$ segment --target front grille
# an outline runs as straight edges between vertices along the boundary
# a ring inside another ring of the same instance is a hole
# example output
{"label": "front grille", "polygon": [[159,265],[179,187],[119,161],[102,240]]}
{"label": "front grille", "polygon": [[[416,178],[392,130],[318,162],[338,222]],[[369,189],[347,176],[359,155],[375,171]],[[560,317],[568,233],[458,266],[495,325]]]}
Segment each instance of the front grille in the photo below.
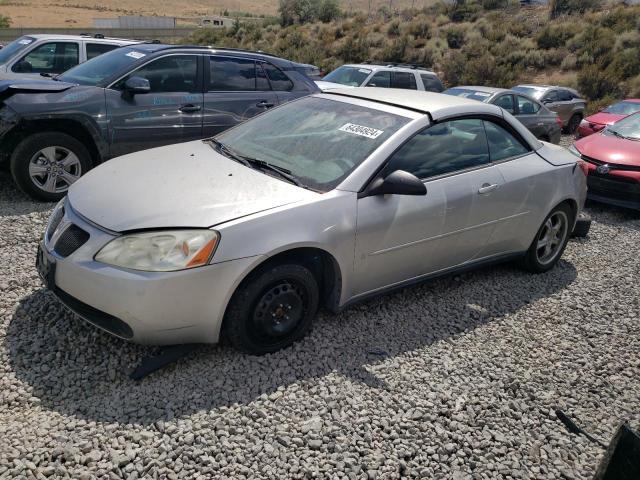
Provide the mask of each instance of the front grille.
{"label": "front grille", "polygon": [[72,223],[62,234],[56,243],[54,247],[55,252],[62,257],[67,257],[73,253],[85,243],[86,243],[90,236],[87,232]]}
{"label": "front grille", "polygon": [[607,164],[611,170],[628,171],[640,171],[640,166],[632,165],[615,164],[606,162],[582,155],[582,159],[591,164],[598,166]]}
{"label": "front grille", "polygon": [[588,179],[588,190],[590,194],[601,196],[628,202],[640,202],[640,183],[632,179],[610,176],[601,176],[590,172]]}
{"label": "front grille", "polygon": [[123,321],[115,317],[93,307],[79,300],[57,287],[55,287],[54,292],[57,297],[71,310],[87,321],[103,329],[112,334],[125,339],[131,339],[133,336],[133,332],[130,326]]}
{"label": "front grille", "polygon": [[64,206],[53,213],[55,214],[51,217],[46,235],[47,242],[50,241],[52,236],[62,220],[65,213]]}

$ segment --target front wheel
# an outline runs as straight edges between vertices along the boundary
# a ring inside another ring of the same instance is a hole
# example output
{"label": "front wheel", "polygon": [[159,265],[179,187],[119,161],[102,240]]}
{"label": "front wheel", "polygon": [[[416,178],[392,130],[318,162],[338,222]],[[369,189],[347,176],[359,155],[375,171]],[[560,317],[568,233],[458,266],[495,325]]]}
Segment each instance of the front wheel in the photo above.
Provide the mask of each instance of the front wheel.
{"label": "front wheel", "polygon": [[234,347],[243,352],[259,355],[277,351],[290,345],[304,336],[309,330],[318,308],[319,300],[319,287],[314,275],[306,267],[296,264],[284,264],[265,268],[252,275],[235,293],[226,312],[223,328],[223,333]]}
{"label": "front wheel", "polygon": [[570,119],[568,123],[566,128],[566,132],[569,134],[574,134],[576,131],[582,119],[582,117],[578,114],[574,114]]}
{"label": "front wheel", "polygon": [[536,235],[522,262],[522,264],[525,269],[534,273],[543,273],[553,268],[557,263],[561,257],[569,238],[573,224],[573,213],[569,207],[563,204],[556,207],[546,218]]}
{"label": "front wheel", "polygon": [[43,132],[30,135],[23,139],[16,147],[11,157],[10,165],[13,178],[20,189],[27,194],[36,199],[47,201],[55,201],[61,199],[67,192],[70,186],[92,167],[92,163],[90,154],[83,144],[72,136],[58,132]]}

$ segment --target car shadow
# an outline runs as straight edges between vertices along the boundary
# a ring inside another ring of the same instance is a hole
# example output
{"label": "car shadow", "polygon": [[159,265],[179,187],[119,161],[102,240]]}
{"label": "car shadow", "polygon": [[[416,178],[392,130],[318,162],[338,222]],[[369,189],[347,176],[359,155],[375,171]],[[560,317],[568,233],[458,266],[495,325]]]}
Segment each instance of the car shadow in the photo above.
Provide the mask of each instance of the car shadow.
{"label": "car shadow", "polygon": [[640,231],[640,211],[604,204],[592,201],[588,201],[586,205],[587,211],[591,216],[594,221],[609,226],[628,228],[633,230]]}
{"label": "car shadow", "polygon": [[563,260],[551,272],[534,276],[507,264],[432,281],[354,305],[338,315],[320,314],[310,335],[290,348],[261,358],[242,354],[226,346],[204,346],[186,358],[136,383],[127,376],[153,348],[135,345],[114,338],[85,323],[66,310],[50,292],[40,289],[21,299],[7,329],[5,348],[13,374],[26,385],[40,407],[87,420],[123,423],[148,424],[230,405],[246,405],[263,394],[272,394],[281,387],[334,373],[347,377],[347,381],[361,382],[375,389],[388,389],[386,383],[375,375],[375,366],[382,362],[460,335],[505,317],[540,299],[556,294],[567,288],[578,276],[573,264]]}
{"label": "car shadow", "polygon": [[54,202],[41,202],[34,200],[19,190],[9,172],[5,168],[0,168],[0,204],[5,205],[10,205],[12,208],[3,208],[0,216],[21,215],[37,212],[43,212],[52,209],[55,204]]}

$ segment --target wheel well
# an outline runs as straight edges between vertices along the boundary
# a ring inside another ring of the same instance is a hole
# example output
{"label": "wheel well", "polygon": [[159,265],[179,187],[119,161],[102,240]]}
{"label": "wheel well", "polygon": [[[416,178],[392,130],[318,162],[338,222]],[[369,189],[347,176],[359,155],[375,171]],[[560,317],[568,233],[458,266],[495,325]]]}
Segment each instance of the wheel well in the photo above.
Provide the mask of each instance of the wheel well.
{"label": "wheel well", "polygon": [[568,200],[565,200],[556,206],[564,205],[568,205],[572,212],[573,216],[573,217],[574,224],[577,218],[578,210],[578,206],[577,204],[574,200],[570,199],[566,199]]}
{"label": "wheel well", "polygon": [[337,262],[333,256],[324,250],[317,248],[307,247],[288,250],[274,255],[255,267],[243,280],[238,287],[236,291],[244,284],[249,281],[259,272],[268,268],[286,263],[294,263],[302,265],[309,269],[313,273],[320,288],[320,304],[332,311],[337,311],[339,302],[342,282],[340,268]]}
{"label": "wheel well", "polygon": [[73,137],[82,143],[89,151],[94,166],[100,163],[101,157],[95,142],[91,135],[81,123],[73,120],[59,119],[54,120],[39,120],[20,123],[4,136],[1,151],[3,161],[8,160],[16,146],[25,138],[29,135],[48,131],[64,133]]}

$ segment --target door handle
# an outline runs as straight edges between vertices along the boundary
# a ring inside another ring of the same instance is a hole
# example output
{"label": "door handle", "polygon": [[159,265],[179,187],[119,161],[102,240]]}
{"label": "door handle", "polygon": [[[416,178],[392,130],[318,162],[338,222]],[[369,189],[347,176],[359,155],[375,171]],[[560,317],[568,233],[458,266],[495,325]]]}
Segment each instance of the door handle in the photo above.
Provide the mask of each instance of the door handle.
{"label": "door handle", "polygon": [[478,193],[481,194],[486,194],[498,188],[498,184],[491,184],[485,183],[479,188]]}
{"label": "door handle", "polygon": [[274,103],[269,102],[265,100],[263,100],[256,104],[257,107],[262,108],[270,108],[274,106]]}
{"label": "door handle", "polygon": [[183,106],[178,110],[184,113],[194,113],[200,111],[202,107],[198,105],[191,104],[187,104]]}

